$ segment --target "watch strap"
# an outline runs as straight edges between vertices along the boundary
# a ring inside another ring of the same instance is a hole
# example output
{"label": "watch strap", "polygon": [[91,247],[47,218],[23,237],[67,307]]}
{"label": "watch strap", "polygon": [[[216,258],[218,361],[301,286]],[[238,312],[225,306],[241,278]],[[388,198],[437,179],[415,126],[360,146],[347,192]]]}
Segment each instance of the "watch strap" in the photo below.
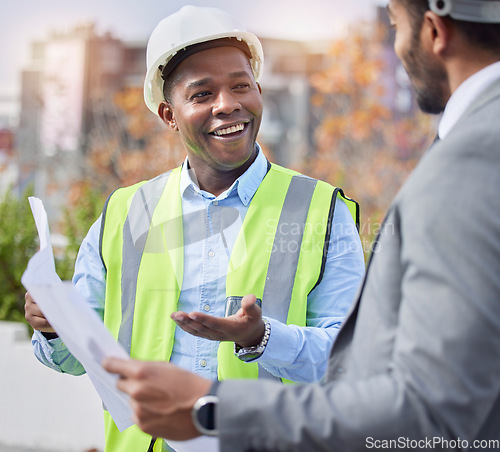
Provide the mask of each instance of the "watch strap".
{"label": "watch strap", "polygon": [[263,318],[265,329],[264,334],[259,344],[253,346],[247,347],[241,347],[235,343],[234,346],[234,353],[236,357],[242,361],[247,362],[251,362],[259,358],[264,352],[268,343],[270,337],[271,331],[271,325],[268,319]]}

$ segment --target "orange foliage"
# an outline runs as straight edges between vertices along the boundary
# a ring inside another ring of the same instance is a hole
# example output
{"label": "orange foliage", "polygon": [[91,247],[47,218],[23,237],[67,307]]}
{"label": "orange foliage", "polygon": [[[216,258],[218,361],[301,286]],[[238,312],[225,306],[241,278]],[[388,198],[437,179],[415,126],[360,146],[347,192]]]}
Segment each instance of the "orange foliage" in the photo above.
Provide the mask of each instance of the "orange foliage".
{"label": "orange foliage", "polygon": [[128,186],[145,179],[149,179],[177,166],[183,161],[185,154],[177,134],[167,129],[161,120],[149,111],[144,104],[142,88],[136,87],[126,89],[116,94],[114,100],[117,109],[111,125],[104,126],[100,125],[91,133],[90,142],[90,150],[87,155],[88,171],[95,181],[96,174],[103,191],[109,192],[121,186]]}
{"label": "orange foliage", "polygon": [[384,214],[396,193],[432,139],[435,126],[431,118],[415,111],[406,114],[403,118],[399,118],[384,103],[383,97],[385,93],[382,77],[385,70],[383,56],[385,50],[377,31],[369,35],[352,32],[347,39],[338,40],[332,44],[329,54],[329,64],[327,68],[311,77],[311,83],[315,90],[310,100],[316,115],[323,119],[315,132],[316,152],[298,169],[312,176],[342,187],[348,195],[356,199],[361,205],[361,237],[367,252]]}

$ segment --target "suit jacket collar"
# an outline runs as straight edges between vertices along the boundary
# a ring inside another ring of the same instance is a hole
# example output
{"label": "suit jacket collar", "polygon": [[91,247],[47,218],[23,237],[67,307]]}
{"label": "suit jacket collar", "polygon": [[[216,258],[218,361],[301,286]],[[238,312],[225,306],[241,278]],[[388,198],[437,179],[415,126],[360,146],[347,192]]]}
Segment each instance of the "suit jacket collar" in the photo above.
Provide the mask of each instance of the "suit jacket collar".
{"label": "suit jacket collar", "polygon": [[500,98],[500,79],[498,79],[492,83],[485,89],[482,92],[474,102],[468,107],[464,113],[460,118],[452,129],[456,129],[457,127],[461,127],[461,123],[467,120],[468,115],[469,116],[478,110],[484,107],[484,105],[496,99]]}

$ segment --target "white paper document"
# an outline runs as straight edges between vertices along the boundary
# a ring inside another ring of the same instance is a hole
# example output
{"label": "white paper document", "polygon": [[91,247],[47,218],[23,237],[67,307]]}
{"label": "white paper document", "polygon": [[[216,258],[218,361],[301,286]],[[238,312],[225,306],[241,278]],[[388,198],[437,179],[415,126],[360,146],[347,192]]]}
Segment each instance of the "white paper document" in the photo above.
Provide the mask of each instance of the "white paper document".
{"label": "white paper document", "polygon": [[[118,376],[109,373],[102,368],[101,363],[105,357],[115,357],[128,359],[128,354],[120,344],[115,340],[98,315],[88,304],[71,283],[61,281],[56,273],[47,215],[41,200],[31,196],[29,200],[40,239],[40,249],[30,260],[21,280],[24,286],[39,306],[48,321],[70,351],[83,365],[104,405],[121,431],[133,425],[132,412],[127,395],[116,388]],[[190,441],[168,441],[169,445],[179,452],[217,452],[219,448],[219,439],[204,436]]]}
{"label": "white paper document", "polygon": [[127,359],[128,355],[121,345],[117,343],[98,315],[86,302],[76,289],[71,282],[62,282],[56,273],[53,252],[50,239],[50,235],[46,212],[40,199],[30,196],[29,201],[34,216],[40,239],[40,249],[30,260],[26,270],[21,279],[24,286],[39,306],[48,321],[70,351],[80,362],[84,367],[109,413],[112,417],[120,431],[133,425],[131,408],[128,400],[128,396],[116,388],[117,375],[110,374],[102,368],[101,363],[104,357],[117,357]]}
{"label": "white paper document", "polygon": [[176,441],[166,440],[170,447],[174,448],[176,452],[219,452],[219,438],[213,437],[203,436],[201,437],[186,441]]}

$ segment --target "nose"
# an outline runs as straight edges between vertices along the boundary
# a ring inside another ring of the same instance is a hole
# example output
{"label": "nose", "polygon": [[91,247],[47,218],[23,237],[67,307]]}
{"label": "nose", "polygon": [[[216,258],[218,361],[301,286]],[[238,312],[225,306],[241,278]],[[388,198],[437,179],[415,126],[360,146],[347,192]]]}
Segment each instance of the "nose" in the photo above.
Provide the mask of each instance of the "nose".
{"label": "nose", "polygon": [[240,109],[241,105],[237,97],[237,95],[229,90],[221,90],[216,97],[213,104],[212,109],[213,115],[216,116],[220,114],[228,115]]}

